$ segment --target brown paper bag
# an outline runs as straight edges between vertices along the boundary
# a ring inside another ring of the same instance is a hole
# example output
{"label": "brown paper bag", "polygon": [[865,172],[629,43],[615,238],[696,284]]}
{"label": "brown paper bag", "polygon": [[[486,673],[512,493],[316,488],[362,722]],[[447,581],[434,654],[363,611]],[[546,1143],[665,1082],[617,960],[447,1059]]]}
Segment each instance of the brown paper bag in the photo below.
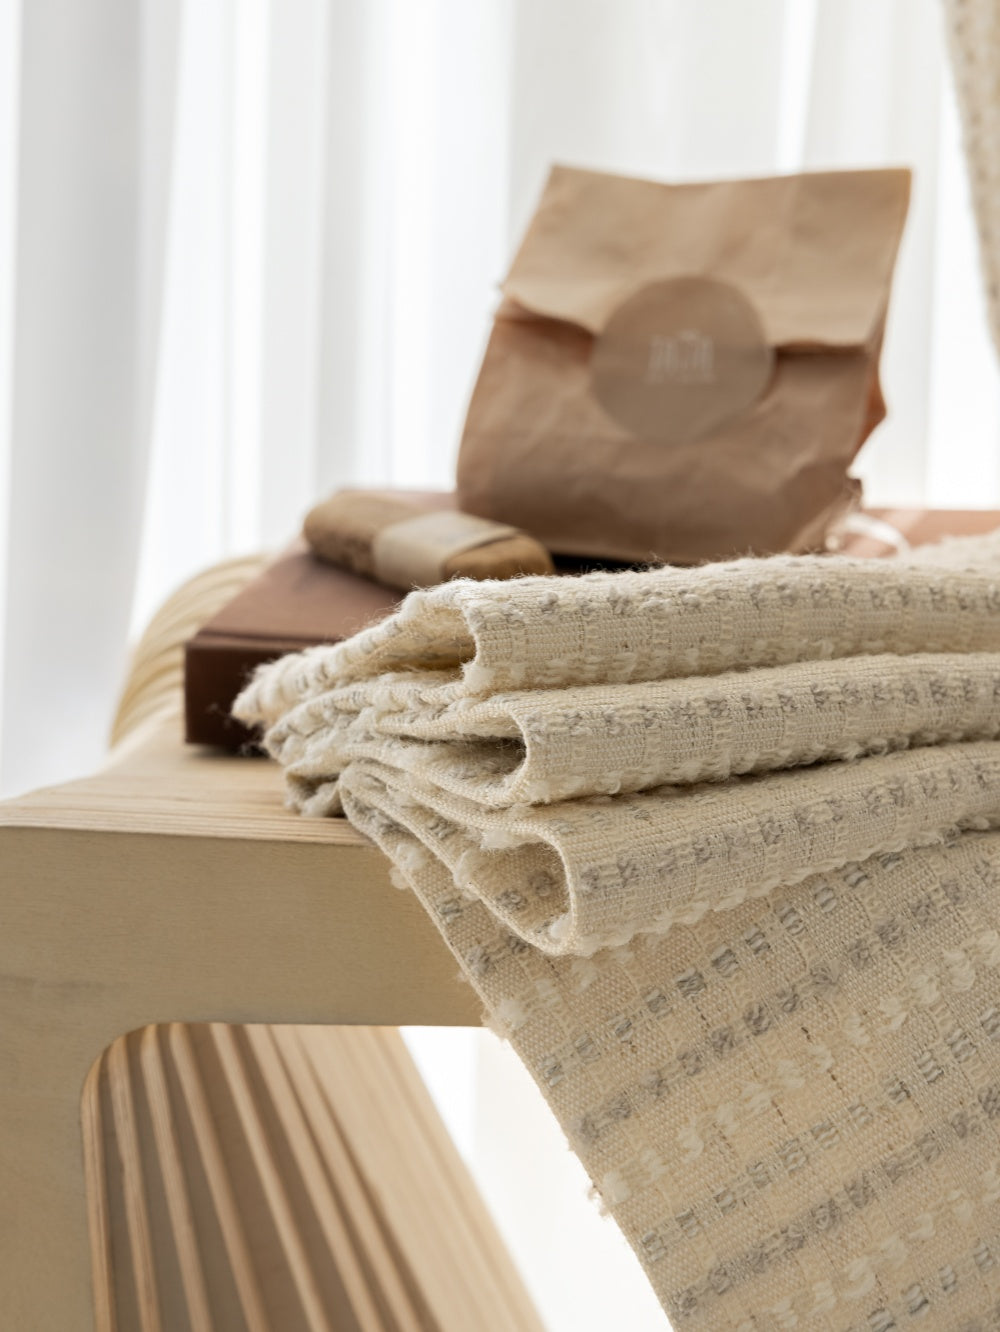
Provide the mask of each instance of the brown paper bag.
{"label": "brown paper bag", "polygon": [[463,510],[528,530],[554,552],[603,558],[691,563],[735,554],[814,550],[861,489],[846,473],[861,444],[885,414],[877,371],[893,266],[908,206],[910,174],[906,169],[818,173],[745,181],[670,185],[556,166],[511,268],[465,424],[458,465],[458,496]]}

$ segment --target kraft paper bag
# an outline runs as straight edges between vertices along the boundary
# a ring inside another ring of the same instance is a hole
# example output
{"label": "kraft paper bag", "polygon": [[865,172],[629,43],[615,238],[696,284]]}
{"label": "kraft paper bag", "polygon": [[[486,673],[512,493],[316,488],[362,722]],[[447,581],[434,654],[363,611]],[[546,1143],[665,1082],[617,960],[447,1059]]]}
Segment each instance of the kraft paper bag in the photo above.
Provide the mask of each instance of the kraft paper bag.
{"label": "kraft paper bag", "polygon": [[458,465],[458,498],[465,512],[518,526],[558,553],[622,560],[692,563],[739,554],[815,550],[861,489],[847,472],[860,446],[886,413],[877,373],[894,263],[909,201],[910,173],[904,169],[811,173],[754,180],[672,185],[556,166],[510,271],[465,424]]}

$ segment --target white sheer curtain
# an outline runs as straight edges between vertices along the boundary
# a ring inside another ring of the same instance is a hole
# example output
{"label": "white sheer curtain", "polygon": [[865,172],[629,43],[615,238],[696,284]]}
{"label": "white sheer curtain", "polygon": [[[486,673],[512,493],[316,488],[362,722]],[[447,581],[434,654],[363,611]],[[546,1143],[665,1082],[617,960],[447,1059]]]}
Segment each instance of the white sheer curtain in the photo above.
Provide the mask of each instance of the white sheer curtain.
{"label": "white sheer curtain", "polygon": [[552,159],[677,179],[845,164],[910,162],[917,173],[884,357],[890,414],[860,464],[872,500],[968,505],[1000,503],[999,384],[985,329],[968,201],[937,0],[476,0],[89,0],[0,0],[0,502],[3,506],[0,787],[7,792],[81,771],[97,760],[128,637],[176,581],[221,554],[285,540],[314,496],[342,481],[446,485],[497,282]]}
{"label": "white sheer curtain", "polygon": [[122,668],[143,516],[143,487],[160,329],[161,261],[169,183],[167,147],[173,132],[173,11],[128,0],[97,0],[83,7],[64,0],[42,0],[22,7],[5,0],[0,7],[2,78],[0,85],[0,277],[0,406],[0,474],[4,476],[0,588],[3,605],[0,783],[9,790],[71,771],[96,758],[103,746],[111,697]]}
{"label": "white sheer curtain", "polygon": [[[1000,381],[987,333],[938,0],[284,0],[0,0],[0,789],[7,793],[82,772],[98,761],[130,634],[178,580],[223,554],[284,542],[318,493],[348,480],[446,485],[499,278],[552,160],[676,179],[842,165],[909,163],[917,174],[884,355],[890,419],[866,449],[861,466],[872,501],[1000,506]],[[586,1204],[570,1158],[540,1151],[531,1167],[544,1189],[522,1183],[524,1144],[494,1124],[535,1113],[489,1045],[480,1053],[479,1096],[444,1077],[462,1136],[533,1280],[552,1328],[661,1327],[627,1256],[589,1258],[618,1241]],[[625,1287],[636,1292],[627,1317],[620,1304]]]}

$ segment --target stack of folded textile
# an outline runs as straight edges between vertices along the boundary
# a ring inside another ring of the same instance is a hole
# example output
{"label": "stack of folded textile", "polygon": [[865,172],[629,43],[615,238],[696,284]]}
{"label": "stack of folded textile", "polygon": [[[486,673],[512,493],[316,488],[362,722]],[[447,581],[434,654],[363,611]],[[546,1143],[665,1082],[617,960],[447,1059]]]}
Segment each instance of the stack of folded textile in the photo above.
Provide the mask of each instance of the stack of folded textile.
{"label": "stack of folded textile", "polygon": [[490,1025],[509,1038],[537,1080],[677,1327],[765,1332],[795,1327],[879,1332],[908,1327],[986,1332],[1000,1314],[1000,535],[947,542],[884,562],[824,557],[778,557],[683,569],[482,583],[462,581],[412,593],[394,616],[337,647],[311,649],[263,668],[236,706],[241,719],[264,726],[266,747],[285,766],[291,802],[308,814],[343,812],[382,847],[434,918],[483,1000]]}

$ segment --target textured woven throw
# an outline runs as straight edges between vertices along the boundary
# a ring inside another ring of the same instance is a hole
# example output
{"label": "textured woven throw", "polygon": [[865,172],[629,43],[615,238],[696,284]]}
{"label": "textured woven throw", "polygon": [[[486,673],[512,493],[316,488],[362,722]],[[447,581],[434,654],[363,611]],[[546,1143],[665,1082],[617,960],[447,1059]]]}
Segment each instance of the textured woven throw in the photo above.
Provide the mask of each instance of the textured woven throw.
{"label": "textured woven throw", "polygon": [[236,705],[286,769],[290,802],[309,814],[343,812],[381,846],[435,920],[483,1000],[490,1024],[510,1040],[542,1088],[605,1203],[632,1244],[675,1327],[763,1332],[800,1327],[852,1332],[915,1327],[977,1332],[1000,1324],[1000,827],[1000,538],[951,542],[889,562],[787,556],[682,570],[448,585],[412,594],[394,617],[335,648],[310,650],[263,669]]}

